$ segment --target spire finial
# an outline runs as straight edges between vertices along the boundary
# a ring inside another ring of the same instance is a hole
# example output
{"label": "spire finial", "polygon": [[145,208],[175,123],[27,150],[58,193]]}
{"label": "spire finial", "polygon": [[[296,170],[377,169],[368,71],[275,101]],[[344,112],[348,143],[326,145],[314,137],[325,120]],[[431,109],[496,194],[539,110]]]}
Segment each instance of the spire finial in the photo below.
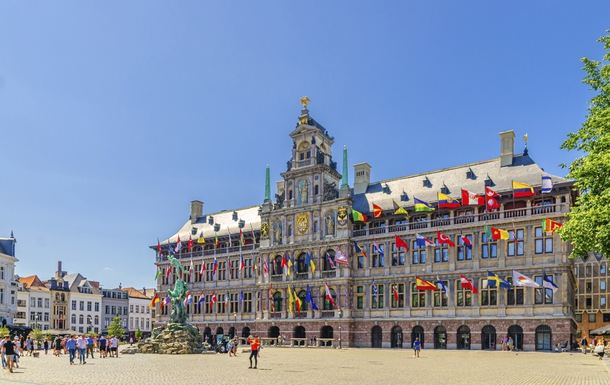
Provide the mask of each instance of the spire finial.
{"label": "spire finial", "polygon": [[348,175],[347,154],[347,149],[346,145],[344,145],[343,154],[343,167],[342,178],[341,189],[347,189],[348,187]]}
{"label": "spire finial", "polygon": [[269,165],[267,165],[266,167],[266,171],[265,190],[265,202],[270,202],[270,172]]}
{"label": "spire finial", "polygon": [[307,109],[307,105],[310,100],[308,97],[309,96],[305,96],[301,98],[300,101],[303,106],[303,109]]}

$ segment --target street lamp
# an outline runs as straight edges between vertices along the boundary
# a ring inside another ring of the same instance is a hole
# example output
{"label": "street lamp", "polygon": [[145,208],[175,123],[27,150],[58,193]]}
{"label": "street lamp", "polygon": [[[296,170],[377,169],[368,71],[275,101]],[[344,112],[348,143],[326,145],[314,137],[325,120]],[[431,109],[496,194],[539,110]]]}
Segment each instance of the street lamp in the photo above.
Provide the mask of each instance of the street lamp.
{"label": "street lamp", "polygon": [[339,316],[339,340],[338,338],[339,345],[339,349],[342,349],[341,340],[341,322],[343,314],[343,310],[341,309],[338,310]]}
{"label": "street lamp", "polygon": [[92,327],[91,328],[92,323],[92,319],[91,315],[87,315],[87,321],[88,327],[87,332],[90,332]]}
{"label": "street lamp", "polygon": [[233,336],[234,338],[237,334],[235,327],[236,322],[237,314],[235,311],[233,314],[234,319],[233,326]]}
{"label": "street lamp", "polygon": [[37,312],[35,315],[35,329],[36,329],[38,325],[39,315]]}

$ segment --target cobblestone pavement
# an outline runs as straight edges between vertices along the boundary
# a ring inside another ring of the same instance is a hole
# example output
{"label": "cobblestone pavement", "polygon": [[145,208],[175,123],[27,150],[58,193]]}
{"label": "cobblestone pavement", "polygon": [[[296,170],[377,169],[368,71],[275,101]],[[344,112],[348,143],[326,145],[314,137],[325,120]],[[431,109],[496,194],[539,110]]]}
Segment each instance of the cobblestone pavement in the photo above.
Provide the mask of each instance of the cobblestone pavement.
{"label": "cobblestone pavement", "polygon": [[242,352],[236,357],[229,357],[225,354],[205,355],[122,355],[118,358],[89,359],[85,365],[69,365],[67,355],[58,358],[50,354],[39,358],[22,357],[19,368],[13,374],[0,369],[0,383],[33,384],[164,384],[184,384],[205,382],[212,384],[261,384],[270,385],[287,383],[298,384],[415,384],[419,385],[460,384],[474,385],[479,384],[610,384],[610,373],[607,360],[601,361],[590,354],[572,353],[561,353],[457,351],[423,350],[420,358],[413,358],[411,350],[369,349],[357,349],[289,348],[263,348],[257,371],[248,369],[248,353]]}

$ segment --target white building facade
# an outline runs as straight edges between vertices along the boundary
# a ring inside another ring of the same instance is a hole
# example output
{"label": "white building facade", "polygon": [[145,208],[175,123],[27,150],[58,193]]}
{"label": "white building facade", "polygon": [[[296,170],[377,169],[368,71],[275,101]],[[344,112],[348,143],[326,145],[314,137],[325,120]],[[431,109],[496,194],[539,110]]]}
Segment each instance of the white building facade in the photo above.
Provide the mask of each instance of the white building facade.
{"label": "white building facade", "polygon": [[12,235],[8,238],[0,238],[0,325],[8,325],[13,324],[17,311],[17,295],[18,287],[14,277],[15,265],[18,260],[15,256],[15,248],[16,240]]}

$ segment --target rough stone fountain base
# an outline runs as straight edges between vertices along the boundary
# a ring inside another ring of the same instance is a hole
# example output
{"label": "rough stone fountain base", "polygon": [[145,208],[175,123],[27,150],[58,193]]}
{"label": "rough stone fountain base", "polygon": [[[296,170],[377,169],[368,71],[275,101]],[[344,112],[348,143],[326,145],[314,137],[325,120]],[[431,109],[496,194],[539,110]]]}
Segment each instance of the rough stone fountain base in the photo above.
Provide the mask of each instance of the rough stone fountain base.
{"label": "rough stone fountain base", "polygon": [[201,353],[204,349],[202,342],[202,337],[198,329],[191,325],[186,323],[171,323],[165,328],[155,328],[152,332],[152,337],[138,343],[137,348],[140,353],[163,354],[196,354]]}

